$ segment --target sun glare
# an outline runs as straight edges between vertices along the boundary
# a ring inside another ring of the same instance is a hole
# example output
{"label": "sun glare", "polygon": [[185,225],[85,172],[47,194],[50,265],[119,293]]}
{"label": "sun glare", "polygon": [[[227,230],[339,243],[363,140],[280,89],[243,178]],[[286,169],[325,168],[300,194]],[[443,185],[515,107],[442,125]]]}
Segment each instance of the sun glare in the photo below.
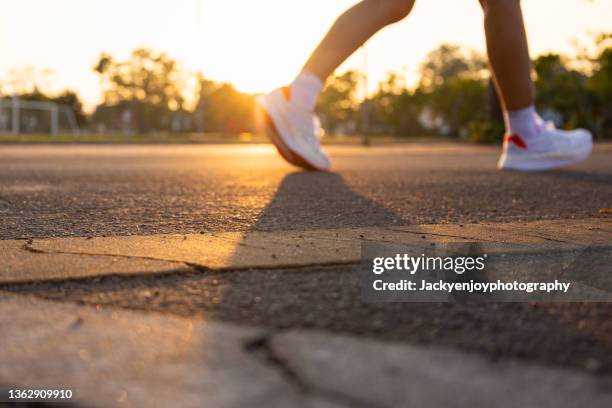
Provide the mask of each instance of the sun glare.
{"label": "sun glare", "polygon": [[[143,46],[166,52],[188,70],[202,73],[206,78],[233,83],[238,89],[248,92],[266,92],[291,80],[338,15],[356,0],[312,0],[303,2],[274,0],[187,0],[176,2],[165,0],[92,0],[85,2],[69,0],[22,0],[8,4],[0,15],[0,54],[0,81],[5,81],[11,69],[29,67],[49,69],[55,74],[47,80],[53,92],[68,88],[78,91],[89,107],[95,106],[101,95],[98,77],[91,69],[102,51],[125,59],[133,49]],[[388,28],[370,40],[367,50],[370,85],[374,86],[390,71],[402,73],[409,84],[416,82],[419,64],[428,52],[444,42],[452,42],[483,51],[482,16],[477,1],[453,2],[446,0],[417,1],[413,13],[407,20]],[[572,41],[588,39],[589,34],[609,30],[609,17],[612,13],[612,0],[566,0],[562,9],[556,0],[523,2],[533,54],[554,50],[568,54],[574,52]],[[363,53],[358,52],[339,69],[363,68]]]}
{"label": "sun glare", "polygon": [[204,1],[202,28],[202,45],[205,53],[199,57],[208,76],[232,82],[239,89],[249,92],[267,91],[288,81],[298,72],[308,56],[339,12],[354,2],[345,0],[326,3],[322,10],[322,2],[318,0],[307,2],[257,1]]}

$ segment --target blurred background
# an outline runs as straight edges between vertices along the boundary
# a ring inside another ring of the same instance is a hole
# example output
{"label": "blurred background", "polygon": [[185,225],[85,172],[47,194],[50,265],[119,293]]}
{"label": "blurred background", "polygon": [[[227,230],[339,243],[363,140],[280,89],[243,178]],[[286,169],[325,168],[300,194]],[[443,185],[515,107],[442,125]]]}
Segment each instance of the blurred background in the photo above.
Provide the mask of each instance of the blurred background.
{"label": "blurred background", "polygon": [[[25,0],[4,3],[0,21],[0,141],[174,141],[257,142],[263,140],[257,133],[254,115],[254,96],[290,82],[337,16],[356,1],[206,0],[132,0],[128,2],[116,0]],[[372,140],[428,138],[457,139],[483,143],[500,141],[503,131],[500,113],[487,71],[481,11],[477,1],[421,0],[408,19],[382,31],[338,69],[326,85],[317,108],[330,141],[357,140],[366,133]],[[539,109],[544,117],[562,127],[587,127],[600,139],[612,139],[612,0],[524,0],[523,4],[534,64]]]}

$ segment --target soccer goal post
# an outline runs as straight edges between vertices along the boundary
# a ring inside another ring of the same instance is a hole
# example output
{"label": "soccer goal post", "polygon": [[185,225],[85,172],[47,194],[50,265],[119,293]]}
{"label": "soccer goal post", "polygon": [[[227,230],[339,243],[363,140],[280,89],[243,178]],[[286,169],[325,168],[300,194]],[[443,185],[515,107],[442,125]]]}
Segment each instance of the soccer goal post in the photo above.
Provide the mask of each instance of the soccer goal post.
{"label": "soccer goal post", "polygon": [[53,102],[24,100],[13,96],[12,98],[0,99],[0,133],[11,133],[15,134],[26,133],[48,133],[52,135],[56,135],[62,131],[66,131],[75,134],[80,132],[75,116],[74,112],[70,106],[59,104]]}

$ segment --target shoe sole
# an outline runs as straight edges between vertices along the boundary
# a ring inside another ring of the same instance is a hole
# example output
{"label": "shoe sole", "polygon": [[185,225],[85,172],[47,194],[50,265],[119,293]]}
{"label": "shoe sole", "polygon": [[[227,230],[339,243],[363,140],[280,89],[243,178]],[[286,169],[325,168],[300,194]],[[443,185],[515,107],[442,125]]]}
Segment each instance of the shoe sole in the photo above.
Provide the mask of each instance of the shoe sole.
{"label": "shoe sole", "polygon": [[308,160],[293,149],[285,142],[274,118],[272,113],[267,106],[262,97],[257,100],[257,105],[258,113],[265,126],[264,127],[264,131],[284,159],[292,164],[310,171],[327,171],[328,169],[318,167],[310,163]]}
{"label": "shoe sole", "polygon": [[258,124],[260,125],[260,130],[268,137],[279,153],[287,162],[294,165],[298,165],[298,161],[291,153],[288,147],[282,141],[279,136],[274,123],[265,109],[258,104],[257,109]]}
{"label": "shoe sole", "polygon": [[504,152],[500,158],[498,165],[498,169],[502,171],[520,171],[524,172],[543,171],[577,164],[585,160],[590,156],[592,149],[592,145],[591,145],[574,158],[561,160],[552,158],[540,157],[525,158],[519,159],[515,158],[511,158]]}

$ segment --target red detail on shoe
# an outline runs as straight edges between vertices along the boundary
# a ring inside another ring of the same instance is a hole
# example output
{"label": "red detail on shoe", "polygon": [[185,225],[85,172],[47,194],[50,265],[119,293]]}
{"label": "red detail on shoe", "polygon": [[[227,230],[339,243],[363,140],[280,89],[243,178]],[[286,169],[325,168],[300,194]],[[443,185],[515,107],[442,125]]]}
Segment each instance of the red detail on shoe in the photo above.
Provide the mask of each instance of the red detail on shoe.
{"label": "red detail on shoe", "polygon": [[281,88],[281,92],[282,91],[284,97],[288,103],[291,99],[291,88],[288,86]]}
{"label": "red detail on shoe", "polygon": [[527,149],[528,147],[524,140],[517,134],[511,134],[505,136],[505,141],[508,143],[512,143],[518,147],[522,149]]}

